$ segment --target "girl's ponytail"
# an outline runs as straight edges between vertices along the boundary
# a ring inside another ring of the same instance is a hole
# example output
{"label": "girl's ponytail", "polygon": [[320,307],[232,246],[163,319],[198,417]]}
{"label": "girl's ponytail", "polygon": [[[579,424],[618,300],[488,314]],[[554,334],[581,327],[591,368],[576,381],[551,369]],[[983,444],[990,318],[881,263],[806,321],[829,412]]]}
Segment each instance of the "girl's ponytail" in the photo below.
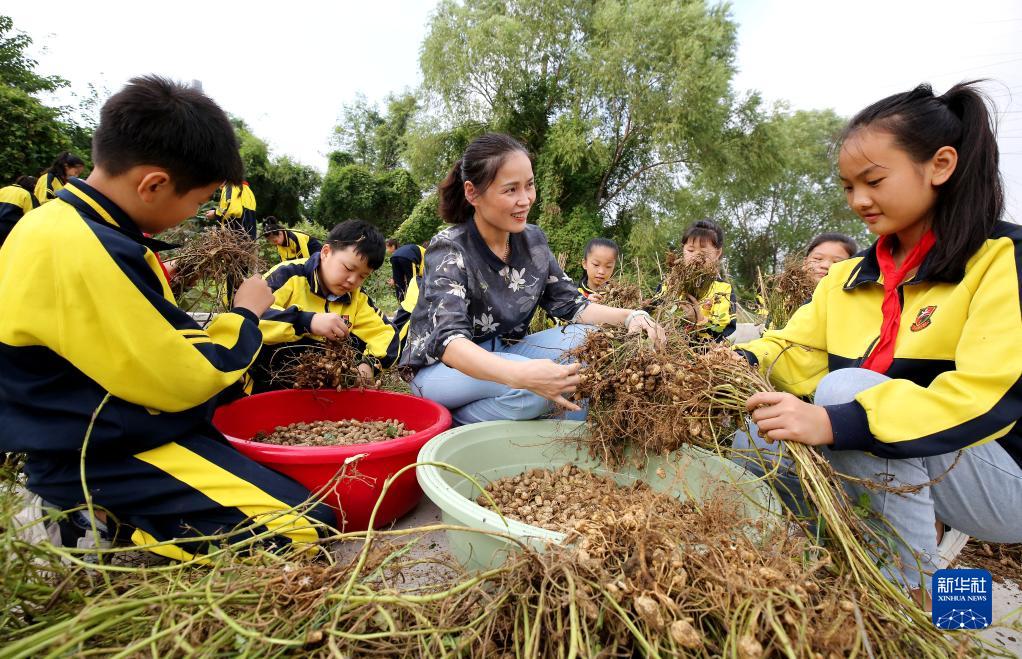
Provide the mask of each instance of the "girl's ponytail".
{"label": "girl's ponytail", "polygon": [[994,123],[985,97],[969,83],[959,83],[937,98],[960,123],[960,136],[955,144],[958,160],[955,171],[940,189],[934,219],[934,230],[939,239],[959,247],[954,254],[945,249],[935,255],[932,265],[934,271],[951,273],[956,280],[963,275],[966,262],[990,234],[1003,213],[1004,199],[1003,187],[999,171],[999,151],[994,130]]}
{"label": "girl's ponytail", "polygon": [[1003,187],[999,171],[999,153],[987,99],[976,87],[977,81],[958,83],[940,97],[934,96],[930,85],[923,84],[908,92],[887,97],[859,112],[850,122],[841,136],[842,142],[858,130],[868,128],[892,134],[898,147],[904,150],[917,162],[927,162],[941,147],[950,146],[957,150],[958,160],[955,170],[945,183],[939,186],[933,214],[933,228],[937,240],[928,259],[929,276],[935,280],[956,282],[962,278],[968,260],[991,234],[1003,211],[1004,202]]}

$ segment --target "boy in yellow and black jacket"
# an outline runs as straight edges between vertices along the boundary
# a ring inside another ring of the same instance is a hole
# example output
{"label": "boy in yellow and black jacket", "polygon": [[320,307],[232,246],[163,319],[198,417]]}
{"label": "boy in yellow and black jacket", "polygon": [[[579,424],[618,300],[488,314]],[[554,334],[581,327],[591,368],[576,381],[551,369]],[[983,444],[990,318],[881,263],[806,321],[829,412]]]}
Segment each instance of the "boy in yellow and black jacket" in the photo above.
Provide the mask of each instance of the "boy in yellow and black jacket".
{"label": "boy in yellow and black jacket", "polygon": [[296,259],[307,259],[313,254],[321,251],[322,243],[316,238],[303,232],[287,229],[278,224],[275,217],[271,216],[266,218],[264,235],[275,247],[281,262]]}
{"label": "boy in yellow and black jacket", "polygon": [[[15,227],[0,254],[0,305],[5,311],[0,328],[0,450],[26,453],[27,488],[49,508],[69,509],[84,505],[83,488],[87,483],[93,504],[117,520],[137,545],[178,560],[207,552],[208,541],[188,539],[225,533],[247,524],[247,532],[268,530],[277,543],[310,543],[318,539],[315,522],[335,523],[331,509],[321,506],[293,513],[310,496],[307,489],[237,453],[210,423],[219,394],[240,379],[262,346],[257,317],[273,302],[267,286],[258,276],[245,281],[237,293],[236,306],[203,330],[177,306],[155,252],[165,245],[143,234],[159,232],[186,220],[224,179],[239,180],[243,174],[236,139],[227,117],[215,103],[198,91],[155,76],[134,79],[105,103],[93,141],[95,168],[87,181],[71,179],[55,200],[27,214]],[[72,518],[61,526],[63,542],[75,544],[75,526],[92,526]],[[27,510],[39,500],[26,495]]]}
{"label": "boy in yellow and black jacket", "polygon": [[29,176],[20,176],[13,185],[0,188],[0,246],[2,246],[13,227],[25,214],[39,206],[39,202],[35,197],[32,190],[36,182],[36,178]]}
{"label": "boy in yellow and black jacket", "polygon": [[247,181],[243,181],[240,185],[226,184],[221,187],[217,208],[206,213],[209,219],[216,219],[226,225],[244,232],[253,240],[257,240],[256,199]]}
{"label": "boy in yellow and black jacket", "polygon": [[[382,264],[384,257],[384,238],[375,226],[360,220],[348,220],[332,228],[321,251],[304,260],[286,261],[272,269],[264,276],[274,294],[274,305],[263,315],[259,325],[266,345],[287,344],[289,356],[294,354],[293,345],[298,344],[311,347],[327,338],[347,338],[363,357],[358,369],[365,384],[372,383],[380,369],[392,366],[400,353],[400,336],[394,326],[387,322],[370,297],[361,290],[362,283]],[[256,392],[272,389],[272,373],[277,366],[273,351],[267,349],[252,372]]]}

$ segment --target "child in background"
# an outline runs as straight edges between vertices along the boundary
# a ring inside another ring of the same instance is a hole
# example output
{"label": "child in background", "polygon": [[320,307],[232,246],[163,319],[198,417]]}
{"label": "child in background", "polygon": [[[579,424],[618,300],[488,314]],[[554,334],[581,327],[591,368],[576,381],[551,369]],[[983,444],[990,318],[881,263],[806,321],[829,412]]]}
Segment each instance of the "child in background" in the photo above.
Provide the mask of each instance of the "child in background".
{"label": "child in background", "polygon": [[424,272],[425,248],[415,243],[411,243],[392,249],[388,247],[392,272],[392,280],[398,302],[403,302],[412,282],[422,277]]}
{"label": "child in background", "polygon": [[593,238],[587,242],[582,263],[583,275],[579,282],[578,286],[580,293],[592,302],[601,303],[603,300],[600,291],[613,276],[620,250],[616,242],[605,238]]}
{"label": "child in background", "polygon": [[[985,541],[1007,543],[1022,542],[1022,388],[1022,331],[1019,278],[1022,267],[1022,228],[1002,221],[1003,191],[998,166],[998,148],[985,98],[970,84],[958,84],[939,97],[926,85],[883,99],[857,114],[843,133],[838,165],[849,205],[879,239],[859,255],[832,265],[808,304],[799,309],[784,328],[738,348],[782,391],[752,395],[747,404],[757,428],[735,436],[735,448],[755,446],[777,457],[776,440],[818,446],[837,471],[855,478],[842,481],[853,501],[868,495],[870,506],[891,524],[894,556],[884,568],[888,577],[906,586],[927,609],[932,573],[952,560],[965,537],[945,524]],[[922,485],[919,489],[897,494],[870,486],[874,480],[886,486]],[[814,405],[798,397],[814,395]]]}
{"label": "child in background", "polygon": [[275,217],[269,215],[265,220],[265,228],[264,236],[275,246],[281,261],[309,258],[312,254],[321,251],[322,243],[316,238],[306,233],[285,228],[279,225]]}
{"label": "child in background", "polygon": [[47,171],[41,174],[36,183],[34,193],[40,205],[56,198],[56,193],[66,185],[69,178],[79,176],[86,166],[82,159],[70,153],[65,151],[56,158]]}
{"label": "child in background", "polygon": [[817,284],[825,277],[832,265],[852,257],[858,252],[858,247],[854,240],[845,234],[833,232],[819,234],[813,238],[806,250],[805,265]]}
{"label": "child in background", "polygon": [[[718,278],[697,298],[691,295],[688,300],[680,300],[679,308],[697,327],[696,336],[710,341],[723,341],[734,332],[737,326],[737,300],[730,283]],[[719,271],[723,251],[724,239],[723,231],[718,224],[707,218],[694,223],[687,228],[681,239],[683,257],[686,263],[703,262]],[[653,307],[663,303],[663,283],[654,294]]]}
{"label": "child in background", "polygon": [[219,202],[217,208],[206,212],[207,219],[215,219],[224,224],[247,235],[253,240],[257,240],[256,198],[247,181],[242,181],[241,185],[226,184],[220,188]]}
{"label": "child in background", "polygon": [[[154,76],[135,78],[104,104],[93,140],[94,169],[86,181],[71,178],[53,201],[30,213],[17,224],[0,253],[0,306],[5,310],[0,337],[0,450],[26,453],[27,489],[25,515],[40,514],[43,507],[66,511],[86,504],[82,489],[87,485],[94,505],[131,529],[131,540],[158,554],[182,561],[207,552],[211,540],[201,539],[251,524],[253,533],[270,530],[275,544],[316,542],[316,522],[335,524],[334,512],[322,505],[303,512],[290,511],[310,498],[308,489],[238,453],[210,423],[219,394],[242,378],[261,347],[258,318],[270,305],[273,297],[262,278],[248,278],[237,291],[234,309],[217,317],[205,330],[176,305],[153,249],[162,244],[142,234],[156,234],[187,220],[224,180],[240,180],[243,169],[234,132],[225,113],[200,91]],[[60,524],[61,542],[75,547],[94,523],[103,533],[103,521],[74,514]]]}
{"label": "child in background", "polygon": [[[361,290],[361,284],[384,262],[384,237],[372,224],[359,220],[348,220],[333,227],[321,250],[307,259],[284,262],[271,270],[264,276],[274,294],[274,303],[260,321],[264,344],[289,348],[289,356],[295,354],[294,345],[314,346],[325,339],[348,339],[363,356],[358,368],[363,384],[371,385],[380,369],[390,367],[398,357],[401,342],[393,325],[388,324],[370,297]],[[252,373],[256,392],[272,389],[271,374],[279,365],[279,359],[273,359],[277,349],[265,350]]]}
{"label": "child in background", "polygon": [[[858,252],[858,247],[854,240],[845,234],[832,232],[818,234],[809,242],[802,265],[811,276],[814,283],[818,284],[826,275],[832,265],[852,257]],[[763,319],[763,324],[766,329],[777,329],[771,322],[765,299],[761,294],[756,294],[756,301],[757,306],[756,314]],[[811,297],[803,302],[808,303]]]}
{"label": "child in background", "polygon": [[36,181],[35,177],[27,176],[20,176],[14,184],[0,188],[0,246],[2,246],[15,224],[26,214],[33,209],[38,207],[39,203],[33,192]]}

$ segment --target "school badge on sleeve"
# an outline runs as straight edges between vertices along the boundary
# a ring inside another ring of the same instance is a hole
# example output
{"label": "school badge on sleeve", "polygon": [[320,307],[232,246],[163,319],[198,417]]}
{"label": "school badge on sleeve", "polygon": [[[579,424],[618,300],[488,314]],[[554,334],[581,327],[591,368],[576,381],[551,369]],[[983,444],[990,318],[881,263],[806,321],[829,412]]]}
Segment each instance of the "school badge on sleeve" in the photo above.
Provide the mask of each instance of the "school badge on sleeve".
{"label": "school badge on sleeve", "polygon": [[931,305],[920,309],[915,320],[909,329],[913,332],[917,332],[929,326],[933,315],[936,309],[936,305]]}

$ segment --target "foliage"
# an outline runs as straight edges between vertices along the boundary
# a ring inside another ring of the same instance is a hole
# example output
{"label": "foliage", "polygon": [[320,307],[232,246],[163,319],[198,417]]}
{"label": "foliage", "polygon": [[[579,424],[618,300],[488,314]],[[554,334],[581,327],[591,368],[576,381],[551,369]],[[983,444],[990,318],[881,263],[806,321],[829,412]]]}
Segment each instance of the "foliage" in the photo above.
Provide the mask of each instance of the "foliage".
{"label": "foliage", "polygon": [[311,214],[315,194],[320,185],[321,177],[315,169],[297,162],[287,156],[271,157],[269,145],[253,134],[247,124],[241,119],[233,118],[232,122],[238,138],[241,156],[245,167],[245,175],[256,197],[258,217],[275,216],[287,225]]}
{"label": "foliage", "polygon": [[49,166],[58,152],[72,148],[64,123],[59,121],[59,111],[44,105],[22,90],[6,86],[0,86],[0,154],[0,179],[4,186],[22,174],[37,175]]}
{"label": "foliage", "polygon": [[400,167],[406,144],[406,134],[412,119],[419,107],[415,95],[407,92],[399,95],[389,95],[386,100],[387,109],[385,114],[380,113],[375,104],[370,104],[363,94],[357,95],[356,100],[342,109],[342,121],[334,128],[334,143],[350,156],[352,162],[344,164],[357,164],[374,171],[390,170]]}
{"label": "foliage", "polygon": [[719,153],[718,160],[695,176],[689,189],[675,194],[671,204],[675,213],[674,236],[679,235],[684,225],[705,215],[721,222],[727,237],[725,249],[731,274],[744,289],[752,289],[758,265],[768,274],[776,272],[788,256],[799,256],[813,236],[824,231],[842,231],[859,240],[866,240],[864,227],[847,208],[838,182],[833,172],[832,148],[843,121],[831,111],[803,111],[788,113],[782,107],[756,117],[750,131],[734,136]]}
{"label": "foliage", "polygon": [[375,173],[361,165],[353,164],[329,169],[322,186],[316,209],[316,220],[325,226],[331,226],[346,219],[359,218],[373,223],[383,232],[389,235],[413,209],[420,198],[419,190],[408,171],[403,169],[393,169]]}
{"label": "foliage", "polygon": [[[521,0],[508,4],[469,0],[462,5],[449,0],[438,6],[422,49],[423,87],[443,104],[447,115],[459,118],[445,128],[452,135],[463,124],[510,132],[524,140],[536,156],[536,173],[540,197],[538,222],[547,229],[554,251],[572,250],[577,227],[584,227],[591,236],[629,216],[629,211],[643,202],[649,189],[699,167],[704,155],[715,148],[731,116],[733,101],[729,86],[733,70],[735,27],[724,6],[708,7],[702,2],[539,0]],[[414,144],[421,133],[411,132],[409,152],[440,152]],[[416,171],[429,169],[417,164]]]}
{"label": "foliage", "polygon": [[396,229],[393,237],[403,244],[410,243],[420,244],[429,239],[445,226],[438,212],[439,197],[435,191],[421,199],[404,222]]}
{"label": "foliage", "polygon": [[66,80],[58,76],[41,76],[34,71],[39,63],[24,52],[34,43],[30,36],[14,29],[13,21],[10,16],[0,15],[0,85],[20,90],[28,94],[43,92],[52,92],[69,84]]}

